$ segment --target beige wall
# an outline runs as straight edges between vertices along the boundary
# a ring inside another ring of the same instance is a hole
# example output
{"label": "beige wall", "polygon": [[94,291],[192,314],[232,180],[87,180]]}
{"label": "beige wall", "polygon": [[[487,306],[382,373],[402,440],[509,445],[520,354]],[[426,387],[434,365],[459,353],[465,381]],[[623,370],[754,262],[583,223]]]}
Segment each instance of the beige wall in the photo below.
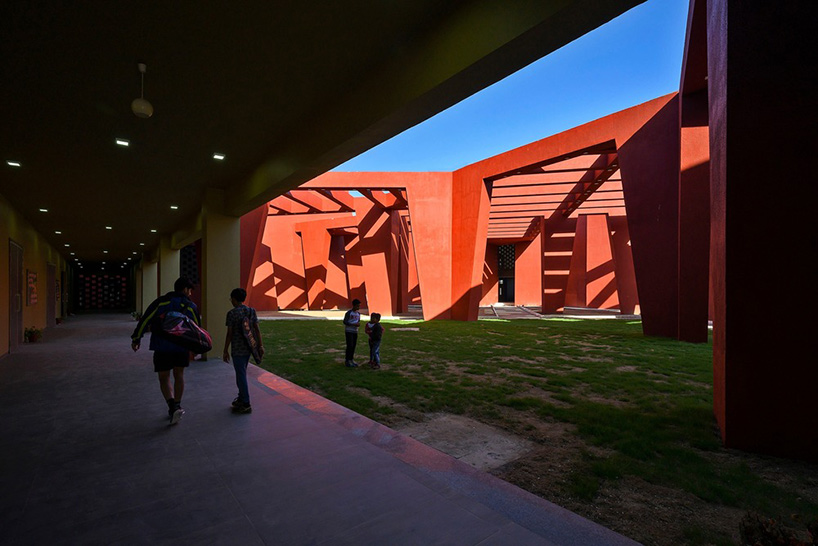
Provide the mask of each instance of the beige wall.
{"label": "beige wall", "polygon": [[[9,346],[9,238],[23,247],[23,276],[28,271],[37,272],[37,284],[38,302],[33,305],[27,305],[23,294],[23,328],[34,326],[41,329],[51,325],[46,325],[47,306],[47,264],[55,264],[57,281],[66,269],[66,261],[22,216],[19,212],[12,208],[6,199],[0,194],[0,355],[7,354]],[[62,317],[58,299],[55,303],[55,317]]]}

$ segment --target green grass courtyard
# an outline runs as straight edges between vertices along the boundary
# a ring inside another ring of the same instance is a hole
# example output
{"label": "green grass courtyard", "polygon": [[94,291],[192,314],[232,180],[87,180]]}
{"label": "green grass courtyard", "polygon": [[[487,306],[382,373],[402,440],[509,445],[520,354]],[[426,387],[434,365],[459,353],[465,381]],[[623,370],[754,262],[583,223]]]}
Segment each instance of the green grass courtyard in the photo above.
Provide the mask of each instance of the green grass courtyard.
{"label": "green grass courtyard", "polygon": [[[382,370],[343,367],[344,334],[340,321],[298,320],[261,321],[267,354],[262,366],[274,373],[372,419],[397,428],[406,420],[439,413],[462,415],[524,438],[538,446],[528,455],[492,472],[523,488],[609,526],[647,544],[735,544],[738,536],[737,516],[750,511],[791,519],[794,526],[818,516],[818,474],[815,467],[729,451],[722,448],[712,409],[712,346],[643,336],[640,321],[613,320],[543,319],[539,320],[421,321],[384,321],[385,331],[381,352]],[[634,484],[661,497],[668,492],[693,511],[719,510],[731,524],[706,521],[718,518],[673,516],[679,522],[674,531],[657,529],[657,536],[649,536],[649,527],[640,530],[634,514],[634,528],[613,525],[607,498]],[[562,470],[556,478],[540,483],[541,461],[554,456],[547,431],[556,424],[570,437],[571,453],[560,452]],[[368,345],[362,326],[356,354],[359,364],[368,361]],[[770,464],[787,467],[787,478],[774,477]]]}

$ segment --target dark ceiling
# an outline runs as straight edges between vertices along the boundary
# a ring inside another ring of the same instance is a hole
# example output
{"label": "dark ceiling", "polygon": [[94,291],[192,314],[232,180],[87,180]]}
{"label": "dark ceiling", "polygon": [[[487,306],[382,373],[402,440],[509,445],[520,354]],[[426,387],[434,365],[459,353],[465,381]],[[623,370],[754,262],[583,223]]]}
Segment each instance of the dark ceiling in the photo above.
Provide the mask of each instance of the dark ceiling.
{"label": "dark ceiling", "polygon": [[[177,242],[194,237],[206,190],[214,189],[225,214],[238,216],[332,168],[476,92],[636,5],[640,1],[438,1],[434,0],[306,2],[192,2],[55,2],[5,2],[0,10],[0,123],[0,194],[58,250],[86,261],[125,260],[154,248],[163,234]],[[139,61],[147,64],[143,93],[156,110],[150,120],[135,117],[129,106],[140,94]],[[127,149],[115,144],[117,137],[131,142]],[[223,162],[212,159],[215,152],[226,154]]]}

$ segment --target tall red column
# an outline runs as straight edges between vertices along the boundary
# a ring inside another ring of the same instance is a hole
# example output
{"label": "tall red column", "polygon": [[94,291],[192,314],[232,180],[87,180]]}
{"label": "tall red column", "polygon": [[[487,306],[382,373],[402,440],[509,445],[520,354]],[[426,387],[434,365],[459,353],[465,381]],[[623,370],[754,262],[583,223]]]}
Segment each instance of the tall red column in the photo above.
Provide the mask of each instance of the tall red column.
{"label": "tall red column", "polygon": [[644,333],[648,335],[675,338],[678,333],[678,250],[679,120],[678,95],[668,102],[627,141],[618,148],[634,266],[637,281]]}
{"label": "tall red column", "polygon": [[815,150],[818,121],[811,67],[815,67],[814,18],[807,16],[812,6],[805,2],[769,3],[734,0],[710,0],[707,19],[711,186],[711,266],[714,300],[714,406],[724,442],[729,447],[818,460],[818,406],[815,399],[818,374],[814,353],[816,295],[812,283],[817,276],[811,259],[817,247],[814,217],[815,178],[806,160],[808,150]]}
{"label": "tall red column", "polygon": [[709,259],[710,215],[709,143],[707,117],[707,103],[706,90],[682,96],[681,107],[681,117],[679,205],[679,227],[678,258],[679,262],[678,339],[691,342],[706,342],[708,337]]}
{"label": "tall red column", "polygon": [[516,256],[515,265],[515,305],[537,306],[541,305],[542,296],[543,264],[542,235],[539,229],[533,240],[515,244],[515,251]]}

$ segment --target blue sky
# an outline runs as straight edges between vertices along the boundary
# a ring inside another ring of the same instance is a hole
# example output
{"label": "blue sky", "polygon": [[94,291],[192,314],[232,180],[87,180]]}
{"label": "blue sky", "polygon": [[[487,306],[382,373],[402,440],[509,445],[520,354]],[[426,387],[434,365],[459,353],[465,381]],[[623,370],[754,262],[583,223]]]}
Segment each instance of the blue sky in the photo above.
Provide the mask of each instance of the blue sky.
{"label": "blue sky", "polygon": [[450,171],[674,91],[678,91],[689,0],[649,0],[614,20],[429,119],[334,169],[338,171]]}

